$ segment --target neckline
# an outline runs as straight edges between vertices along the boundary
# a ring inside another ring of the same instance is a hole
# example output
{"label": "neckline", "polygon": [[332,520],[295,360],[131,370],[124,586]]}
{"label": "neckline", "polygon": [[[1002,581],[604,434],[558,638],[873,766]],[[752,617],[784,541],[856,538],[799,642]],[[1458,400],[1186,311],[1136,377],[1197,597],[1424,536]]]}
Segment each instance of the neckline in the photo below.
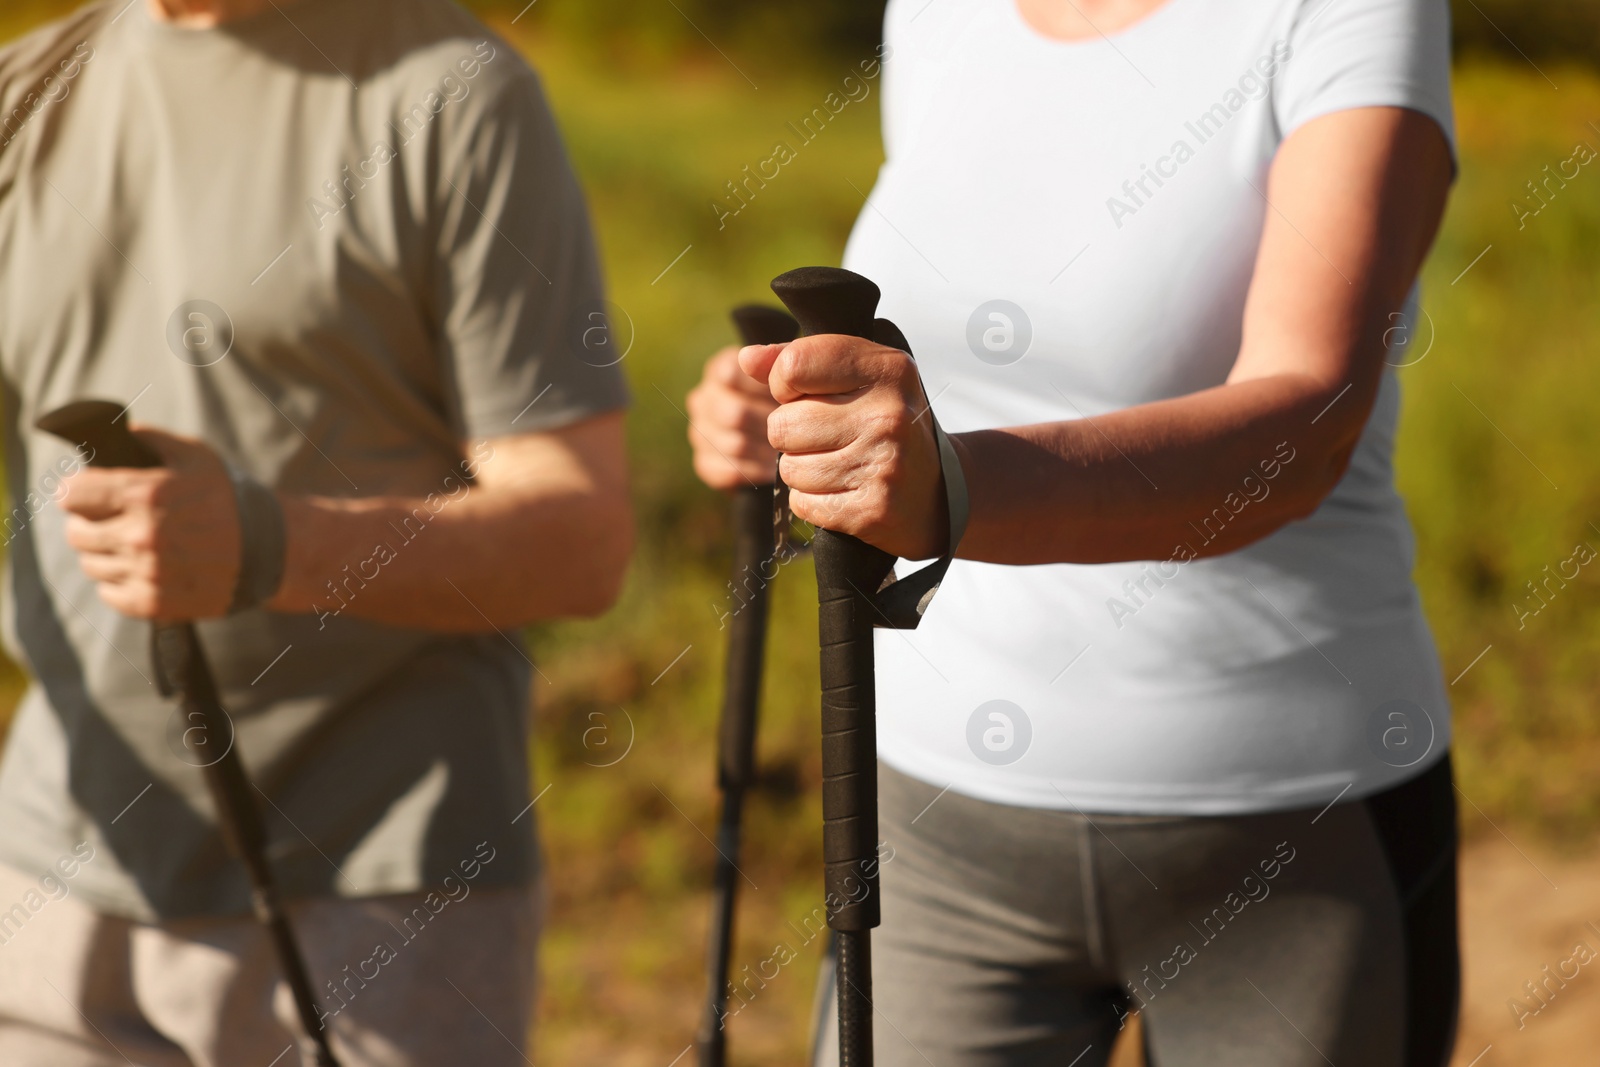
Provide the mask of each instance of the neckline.
{"label": "neckline", "polygon": [[155,17],[150,8],[149,0],[132,0],[138,9],[137,17],[140,28],[146,32],[168,41],[201,43],[229,38],[258,38],[272,33],[280,27],[293,29],[294,23],[290,16],[314,11],[320,6],[327,6],[330,0],[321,0],[315,4],[307,0],[284,0],[270,4],[256,13],[237,19],[232,19],[213,26],[187,26]]}
{"label": "neckline", "polygon": [[1110,44],[1113,48],[1129,39],[1149,32],[1149,28],[1169,18],[1172,11],[1184,4],[1187,0],[1166,0],[1127,25],[1107,33],[1097,31],[1087,36],[1074,38],[1057,38],[1042,32],[1033,26],[1023,15],[1016,0],[1002,0],[1008,21],[1026,38],[1043,48],[1065,50],[1088,48]]}

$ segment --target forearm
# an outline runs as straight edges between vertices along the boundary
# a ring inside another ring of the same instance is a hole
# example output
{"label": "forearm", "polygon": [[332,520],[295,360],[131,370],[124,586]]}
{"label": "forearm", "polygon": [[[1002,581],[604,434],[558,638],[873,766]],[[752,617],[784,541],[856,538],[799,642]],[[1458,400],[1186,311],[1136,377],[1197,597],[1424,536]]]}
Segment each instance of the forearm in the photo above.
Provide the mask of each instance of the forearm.
{"label": "forearm", "polygon": [[547,618],[594,615],[614,601],[631,541],[631,520],[624,505],[581,493],[555,493],[546,498],[507,504],[476,499],[470,489],[457,497],[342,499],[291,496],[283,499],[289,535],[284,583],[268,607],[278,611],[314,613],[320,617],[344,615],[432,631],[476,632],[515,626]]}
{"label": "forearm", "polygon": [[1308,376],[1284,374],[1239,381],[1175,399],[1145,404],[1097,417],[955,435],[971,497],[971,519],[958,554],[964,558],[1008,564],[1186,558],[1231,552],[1312,511],[1341,476],[1375,392],[1376,379],[1343,389]]}
{"label": "forearm", "polygon": [[268,608],[278,611],[350,616],[433,631],[478,632],[552,618],[596,615],[611,605],[620,589],[633,541],[621,416],[611,413],[550,433],[497,438],[475,446],[476,480],[447,479],[441,491],[419,498],[387,497],[353,499],[283,496],[288,540],[284,581]]}

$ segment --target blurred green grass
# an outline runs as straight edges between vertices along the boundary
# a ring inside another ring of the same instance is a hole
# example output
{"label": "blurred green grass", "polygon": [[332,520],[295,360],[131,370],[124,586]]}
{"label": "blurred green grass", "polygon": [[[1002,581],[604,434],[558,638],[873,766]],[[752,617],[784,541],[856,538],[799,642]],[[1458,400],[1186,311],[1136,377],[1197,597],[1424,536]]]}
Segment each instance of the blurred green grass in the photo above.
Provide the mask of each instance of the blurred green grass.
{"label": "blurred green grass", "polygon": [[[642,545],[621,604],[602,620],[537,628],[529,636],[541,665],[533,762],[551,878],[552,920],[543,948],[545,984],[536,1059],[661,1067],[685,1049],[696,1027],[715,804],[711,763],[722,666],[718,614],[726,598],[725,502],[692,479],[682,401],[706,353],[732,340],[725,309],[766,295],[765,280],[797,263],[835,263],[880,159],[875,95],[849,107],[722,230],[710,204],[745,167],[767,157],[787,122],[809,112],[870,49],[760,57],[702,52],[510,24],[512,12],[491,17],[540,67],[595,213],[637,402],[630,426]],[[1515,605],[1582,540],[1600,549],[1600,431],[1594,415],[1600,344],[1600,161],[1586,167],[1521,229],[1510,203],[1582,141],[1600,148],[1600,78],[1578,67],[1473,59],[1456,72],[1463,173],[1425,278],[1427,321],[1417,327],[1426,356],[1407,369],[1398,471],[1419,539],[1417,576],[1440,646],[1457,713],[1456,751],[1468,833],[1492,832],[1489,824],[1571,845],[1600,827],[1597,567],[1588,566],[1520,629]],[[750,812],[737,968],[766,958],[820,898],[813,597],[808,563],[790,565],[777,582],[760,748],[765,787]],[[816,946],[764,987],[734,1024],[736,1064],[795,1060],[805,1043]],[[0,12],[0,38],[39,18],[44,6]],[[0,706],[10,706],[21,676],[11,667],[0,679]]]}

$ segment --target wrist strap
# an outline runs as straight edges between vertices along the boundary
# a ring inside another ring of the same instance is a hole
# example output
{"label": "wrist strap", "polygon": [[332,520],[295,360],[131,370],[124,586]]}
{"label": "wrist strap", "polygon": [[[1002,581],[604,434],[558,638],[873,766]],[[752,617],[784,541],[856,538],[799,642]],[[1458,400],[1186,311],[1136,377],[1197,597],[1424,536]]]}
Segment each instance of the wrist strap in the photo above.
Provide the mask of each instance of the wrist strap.
{"label": "wrist strap", "polygon": [[[938,560],[898,580],[891,570],[887,584],[878,591],[874,601],[883,618],[875,625],[895,629],[912,629],[916,628],[949,568],[965,532],[969,515],[969,496],[963,469],[948,436],[936,420],[930,399],[925,415],[930,421],[939,451],[948,517],[948,541],[946,551]],[[875,323],[875,341],[900,349],[910,355],[910,347],[900,330],[887,320],[879,319]]]}
{"label": "wrist strap", "polygon": [[233,462],[224,461],[234,492],[241,533],[241,564],[229,614],[250,610],[270,600],[277,592],[283,578],[286,555],[286,525],[281,504],[273,491],[251,477]]}

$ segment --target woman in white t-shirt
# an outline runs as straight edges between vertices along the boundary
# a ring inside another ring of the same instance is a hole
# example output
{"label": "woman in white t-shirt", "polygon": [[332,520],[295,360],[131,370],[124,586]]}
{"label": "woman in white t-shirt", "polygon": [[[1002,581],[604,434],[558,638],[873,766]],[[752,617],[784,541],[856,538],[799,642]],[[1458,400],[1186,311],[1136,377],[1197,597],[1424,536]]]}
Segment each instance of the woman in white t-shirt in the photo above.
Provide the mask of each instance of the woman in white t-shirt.
{"label": "woman in white t-shirt", "polygon": [[839,336],[719,353],[690,400],[697,471],[718,488],[766,480],[779,450],[794,512],[913,560],[941,554],[948,523],[928,403],[952,438],[971,493],[971,522],[920,630],[878,635],[881,831],[895,858],[883,865],[884,923],[875,943],[880,1064],[1102,1064],[1118,1030],[1140,1015],[1152,1060],[1164,1067],[1211,1064],[1443,1065],[1453,1041],[1458,979],[1448,707],[1436,654],[1411,579],[1413,541],[1390,467],[1400,388],[1394,372],[1428,343],[1414,285],[1454,176],[1446,0],[892,0],[888,11],[883,113],[887,161],[851,238],[844,265],[874,280],[917,356]]}

